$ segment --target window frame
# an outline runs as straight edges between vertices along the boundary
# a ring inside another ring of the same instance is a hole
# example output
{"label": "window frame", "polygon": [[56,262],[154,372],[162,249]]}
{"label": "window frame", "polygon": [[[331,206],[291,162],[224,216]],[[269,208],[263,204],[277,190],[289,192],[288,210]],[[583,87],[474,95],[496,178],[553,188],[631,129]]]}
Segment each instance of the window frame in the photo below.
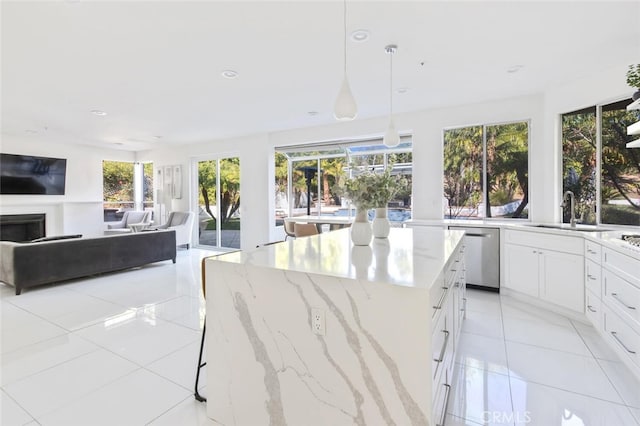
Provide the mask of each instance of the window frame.
{"label": "window frame", "polygon": [[557,137],[558,143],[556,147],[556,152],[558,160],[557,199],[553,205],[557,207],[556,211],[560,211],[558,220],[560,224],[569,222],[564,222],[562,210],[560,206],[564,192],[564,169],[563,165],[564,161],[563,150],[564,149],[563,118],[566,115],[573,114],[593,108],[595,109],[596,153],[596,162],[595,171],[596,175],[595,184],[596,195],[595,214],[595,223],[591,226],[623,227],[634,226],[630,225],[611,223],[602,223],[602,216],[602,130],[603,107],[613,104],[620,103],[628,99],[631,104],[630,96],[621,96],[613,97],[593,103],[590,105],[564,111],[557,115]]}
{"label": "window frame", "polygon": [[[450,126],[442,128],[441,140],[442,156],[441,162],[442,168],[442,183],[441,187],[443,204],[441,209],[442,219],[454,221],[466,220],[477,221],[512,221],[531,222],[532,214],[530,169],[531,171],[531,118],[525,119],[518,119],[490,122],[478,122],[470,124]],[[444,196],[444,152],[445,132],[451,130],[462,129],[472,127],[482,127],[482,147],[483,151],[482,158],[482,200],[487,200],[487,181],[486,177],[487,157],[486,153],[487,141],[487,135],[486,128],[503,125],[515,124],[516,123],[526,123],[527,127],[527,175],[528,186],[527,184],[528,200],[527,206],[528,214],[526,218],[495,217],[479,216],[475,219],[467,217],[459,218],[446,218],[444,202],[446,199]]]}

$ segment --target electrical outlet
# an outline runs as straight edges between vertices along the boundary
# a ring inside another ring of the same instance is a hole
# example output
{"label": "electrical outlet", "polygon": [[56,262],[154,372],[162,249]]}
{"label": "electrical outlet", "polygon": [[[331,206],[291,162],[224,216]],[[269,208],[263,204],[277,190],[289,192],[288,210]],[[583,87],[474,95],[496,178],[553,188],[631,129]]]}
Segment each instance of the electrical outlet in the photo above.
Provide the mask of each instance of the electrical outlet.
{"label": "electrical outlet", "polygon": [[311,308],[311,324],[312,330],[314,334],[324,336],[326,331],[325,326],[325,313],[323,309],[317,308]]}

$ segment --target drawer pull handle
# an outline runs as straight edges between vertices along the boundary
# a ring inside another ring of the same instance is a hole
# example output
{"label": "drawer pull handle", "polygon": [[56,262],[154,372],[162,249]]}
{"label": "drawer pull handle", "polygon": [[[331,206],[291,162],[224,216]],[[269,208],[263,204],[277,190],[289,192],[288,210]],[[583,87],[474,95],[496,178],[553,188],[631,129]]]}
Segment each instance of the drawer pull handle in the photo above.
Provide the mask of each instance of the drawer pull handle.
{"label": "drawer pull handle", "polygon": [[587,274],[588,278],[588,279],[592,280],[596,280],[596,277],[590,274]]}
{"label": "drawer pull handle", "polygon": [[591,305],[587,305],[587,308],[589,311],[594,313],[597,312],[597,311],[593,309]]}
{"label": "drawer pull handle", "polygon": [[446,395],[445,393],[444,403],[442,408],[440,420],[437,424],[436,426],[445,426],[446,411],[446,407],[447,407],[450,394],[451,385],[445,383],[443,386],[446,387]]}
{"label": "drawer pull handle", "polygon": [[636,354],[636,352],[629,349],[626,346],[617,335],[617,332],[613,331],[612,330],[611,334],[626,351],[632,354]]}
{"label": "drawer pull handle", "polygon": [[442,287],[443,291],[441,296],[436,306],[433,306],[433,309],[441,309],[442,307],[442,305],[448,289],[448,287]]}
{"label": "drawer pull handle", "polygon": [[636,308],[632,306],[630,306],[626,304],[619,298],[617,293],[611,293],[611,296],[628,309],[632,310],[636,310]]}
{"label": "drawer pull handle", "polygon": [[434,361],[439,363],[443,361],[444,357],[444,355],[447,345],[450,332],[446,330],[441,330],[441,332],[445,333],[445,339],[441,348],[441,350],[438,358],[435,358]]}

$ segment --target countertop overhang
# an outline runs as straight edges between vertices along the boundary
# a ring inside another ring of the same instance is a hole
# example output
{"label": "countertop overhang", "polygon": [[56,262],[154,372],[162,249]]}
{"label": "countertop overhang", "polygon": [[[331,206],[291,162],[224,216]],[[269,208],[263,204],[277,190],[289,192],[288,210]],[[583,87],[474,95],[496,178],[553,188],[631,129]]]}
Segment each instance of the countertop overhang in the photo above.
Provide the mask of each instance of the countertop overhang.
{"label": "countertop overhang", "polygon": [[324,275],[349,279],[360,279],[400,286],[427,289],[435,282],[463,239],[463,231],[437,229],[426,227],[417,228],[392,228],[389,237],[385,239],[374,238],[369,246],[354,246],[350,238],[350,228],[296,239],[262,247],[249,251],[240,251],[213,257],[209,261],[234,263],[282,270]]}

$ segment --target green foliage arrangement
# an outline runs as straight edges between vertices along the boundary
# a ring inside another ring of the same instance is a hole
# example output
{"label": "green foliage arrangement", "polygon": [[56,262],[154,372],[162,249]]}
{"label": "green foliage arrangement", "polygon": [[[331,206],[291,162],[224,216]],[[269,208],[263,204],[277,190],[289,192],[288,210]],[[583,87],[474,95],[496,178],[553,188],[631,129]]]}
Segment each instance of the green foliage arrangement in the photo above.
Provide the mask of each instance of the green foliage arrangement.
{"label": "green foliage arrangement", "polygon": [[391,175],[392,167],[388,167],[381,173],[376,173],[372,170],[366,170],[351,178],[341,179],[334,188],[334,192],[351,200],[357,209],[367,209],[386,207],[396,194],[406,190],[408,183],[407,179],[400,175]]}
{"label": "green foliage arrangement", "polygon": [[629,64],[629,68],[626,74],[627,82],[629,86],[640,90],[640,64],[630,65]]}

